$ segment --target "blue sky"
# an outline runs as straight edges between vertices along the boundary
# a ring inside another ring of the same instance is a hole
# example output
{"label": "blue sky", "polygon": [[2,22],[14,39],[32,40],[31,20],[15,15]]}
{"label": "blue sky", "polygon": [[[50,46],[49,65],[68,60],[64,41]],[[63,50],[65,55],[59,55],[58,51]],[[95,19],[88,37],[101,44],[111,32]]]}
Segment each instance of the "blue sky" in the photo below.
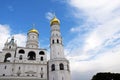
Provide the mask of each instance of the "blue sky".
{"label": "blue sky", "polygon": [[63,39],[66,57],[70,60],[72,80],[90,80],[94,74],[95,75],[98,72],[116,72],[120,73],[120,67],[119,69],[120,63],[120,13],[120,1],[118,0],[90,0],[60,0],[62,1],[56,0],[5,0],[0,0],[0,30],[1,28],[0,35],[0,50],[2,49],[4,44],[3,44],[7,39],[9,37],[14,36],[17,41],[18,46],[25,46],[26,38],[26,36],[27,32],[33,27],[30,25],[35,24],[35,28],[39,31],[40,34],[39,39],[40,43],[40,47],[49,49],[50,26],[49,22],[52,17],[54,12],[59,19],[60,19],[61,23],[61,31]]}
{"label": "blue sky", "polygon": [[[68,16],[67,13],[68,10],[66,5],[63,3],[59,2],[55,0],[42,0],[44,1],[36,0],[27,0],[23,1],[11,0],[1,0],[0,7],[0,12],[1,10],[0,17],[0,23],[3,24],[8,24],[10,26],[11,30],[12,33],[10,34],[23,33],[28,33],[26,32],[33,27],[30,25],[34,24],[36,25],[35,28],[39,30],[40,34],[40,38],[45,41],[42,43],[45,44],[47,43],[45,42],[49,42],[49,37],[48,39],[50,31],[49,21],[46,17],[48,12],[55,13],[57,17],[61,20],[62,20],[61,23],[61,30],[64,35],[65,31],[68,31],[72,25],[74,25],[72,21],[71,16]],[[65,35],[63,36],[68,36],[66,35]],[[45,36],[42,36],[43,35]]]}

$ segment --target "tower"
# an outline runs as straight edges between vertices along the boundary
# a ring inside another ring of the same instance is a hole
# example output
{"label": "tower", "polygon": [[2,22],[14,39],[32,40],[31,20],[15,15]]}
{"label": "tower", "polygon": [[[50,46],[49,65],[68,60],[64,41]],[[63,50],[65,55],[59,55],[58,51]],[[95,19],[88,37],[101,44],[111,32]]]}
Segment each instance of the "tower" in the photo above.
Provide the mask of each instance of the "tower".
{"label": "tower", "polygon": [[54,17],[50,22],[51,30],[50,45],[50,59],[48,63],[49,63],[49,80],[70,80],[70,74],[69,65],[69,61],[65,58],[64,54],[64,50],[62,41],[62,37],[60,31],[60,23],[59,18],[58,20],[56,16],[54,16]]}
{"label": "tower", "polygon": [[17,47],[16,40],[15,42],[14,38],[13,36],[9,42],[8,39],[4,45],[3,52],[4,53],[2,59],[2,61],[7,62],[13,62],[14,60],[15,51]]}
{"label": "tower", "polygon": [[38,48],[38,38],[39,34],[37,30],[33,28],[34,29],[29,30],[29,31],[27,35],[27,40],[26,47],[29,48]]}

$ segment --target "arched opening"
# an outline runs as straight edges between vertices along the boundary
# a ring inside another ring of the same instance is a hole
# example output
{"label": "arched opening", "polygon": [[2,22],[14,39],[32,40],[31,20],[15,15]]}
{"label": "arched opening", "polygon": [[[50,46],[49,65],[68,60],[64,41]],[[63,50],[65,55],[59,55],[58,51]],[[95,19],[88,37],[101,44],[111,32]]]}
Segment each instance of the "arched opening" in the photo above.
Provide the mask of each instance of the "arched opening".
{"label": "arched opening", "polygon": [[20,52],[18,53],[24,54],[26,52],[22,49],[18,51]]}
{"label": "arched opening", "polygon": [[28,60],[35,60],[36,59],[36,55],[35,52],[32,51],[28,53]]}
{"label": "arched opening", "polygon": [[11,49],[11,46],[9,46],[9,49]]}
{"label": "arched opening", "polygon": [[64,65],[61,63],[59,64],[60,70],[64,70]]}
{"label": "arched opening", "polygon": [[55,71],[55,64],[52,64],[51,67],[51,71]]}
{"label": "arched opening", "polygon": [[11,56],[10,52],[9,54],[8,52],[5,56],[4,62],[10,62]]}
{"label": "arched opening", "polygon": [[19,69],[20,71],[20,66]]}
{"label": "arched opening", "polygon": [[20,55],[19,60],[22,60],[22,55]]}
{"label": "arched opening", "polygon": [[59,40],[57,38],[57,43],[59,43]]}
{"label": "arched opening", "polygon": [[43,78],[43,74],[41,74],[41,78]]}
{"label": "arched opening", "polygon": [[43,67],[41,67],[41,72],[43,69]]}
{"label": "arched opening", "polygon": [[6,69],[8,67],[6,66],[3,68]]}
{"label": "arched opening", "polygon": [[41,52],[40,50],[39,55],[45,55],[45,54],[42,50]]}
{"label": "arched opening", "polygon": [[2,75],[5,76],[5,74]]}
{"label": "arched opening", "polygon": [[41,57],[40,60],[43,61],[43,57]]}
{"label": "arched opening", "polygon": [[52,40],[52,44],[54,44],[54,40]]}
{"label": "arched opening", "polygon": [[64,80],[63,76],[62,79],[63,80]]}

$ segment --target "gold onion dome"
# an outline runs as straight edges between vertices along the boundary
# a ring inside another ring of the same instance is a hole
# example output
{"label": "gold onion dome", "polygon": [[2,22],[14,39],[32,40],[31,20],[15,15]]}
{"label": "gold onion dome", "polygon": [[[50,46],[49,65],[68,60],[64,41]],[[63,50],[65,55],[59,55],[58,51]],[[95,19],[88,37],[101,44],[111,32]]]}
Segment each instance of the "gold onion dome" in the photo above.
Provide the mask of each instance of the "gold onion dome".
{"label": "gold onion dome", "polygon": [[56,24],[60,24],[60,22],[58,18],[54,17],[50,22],[50,25]]}
{"label": "gold onion dome", "polygon": [[35,33],[39,34],[39,32],[35,29],[31,29],[30,31],[29,29],[29,33]]}

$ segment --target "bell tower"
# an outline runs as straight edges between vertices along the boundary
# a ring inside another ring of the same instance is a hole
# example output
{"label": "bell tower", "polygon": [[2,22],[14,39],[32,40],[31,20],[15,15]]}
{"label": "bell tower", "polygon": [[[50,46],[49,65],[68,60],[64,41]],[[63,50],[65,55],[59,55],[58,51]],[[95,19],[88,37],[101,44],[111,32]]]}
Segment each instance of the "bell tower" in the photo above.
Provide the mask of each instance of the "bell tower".
{"label": "bell tower", "polygon": [[38,48],[38,42],[39,32],[35,29],[34,28],[30,30],[29,31],[27,35],[27,40],[26,47],[29,48]]}
{"label": "bell tower", "polygon": [[50,22],[51,30],[50,45],[50,53],[49,68],[49,80],[70,80],[70,73],[69,66],[69,62],[65,57],[64,53],[64,49],[62,41],[62,37],[60,31],[60,23],[59,19],[55,16],[54,17]]}

